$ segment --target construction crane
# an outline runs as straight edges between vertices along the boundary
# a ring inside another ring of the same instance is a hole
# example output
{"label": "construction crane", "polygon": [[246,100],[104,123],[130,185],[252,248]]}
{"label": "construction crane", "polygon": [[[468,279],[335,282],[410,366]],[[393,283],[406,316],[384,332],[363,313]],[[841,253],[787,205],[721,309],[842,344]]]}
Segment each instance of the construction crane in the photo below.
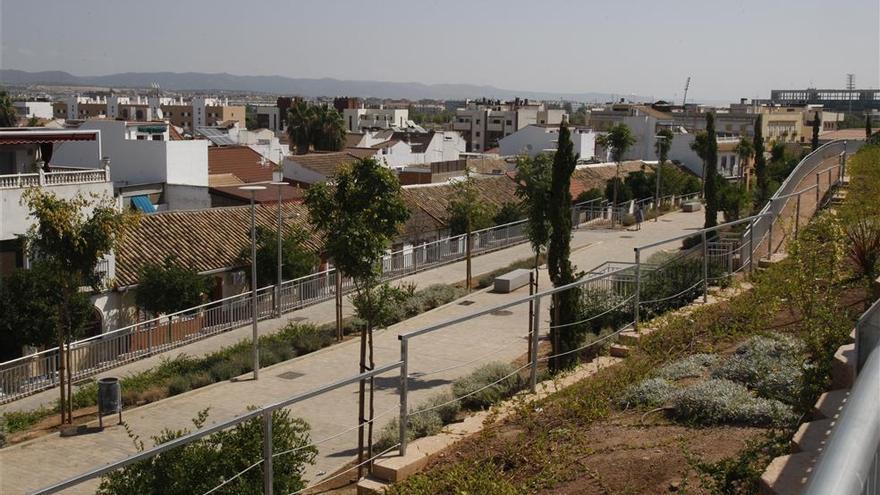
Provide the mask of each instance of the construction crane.
{"label": "construction crane", "polygon": [[691,78],[692,77],[688,76],[686,82],[684,89],[683,101],[682,106],[684,107],[686,104],[687,93],[688,91]]}

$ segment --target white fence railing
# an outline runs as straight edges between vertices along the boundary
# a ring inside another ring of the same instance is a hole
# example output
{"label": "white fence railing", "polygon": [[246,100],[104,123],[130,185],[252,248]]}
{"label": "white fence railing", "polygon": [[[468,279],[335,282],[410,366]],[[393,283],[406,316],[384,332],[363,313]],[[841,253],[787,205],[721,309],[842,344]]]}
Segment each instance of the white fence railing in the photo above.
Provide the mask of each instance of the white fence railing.
{"label": "white fence railing", "polygon": [[49,172],[40,171],[36,173],[15,174],[7,175],[0,175],[0,189],[13,189],[37,186],[74,185],[78,184],[97,183],[109,181],[109,172],[107,168],[95,169],[68,170]]}

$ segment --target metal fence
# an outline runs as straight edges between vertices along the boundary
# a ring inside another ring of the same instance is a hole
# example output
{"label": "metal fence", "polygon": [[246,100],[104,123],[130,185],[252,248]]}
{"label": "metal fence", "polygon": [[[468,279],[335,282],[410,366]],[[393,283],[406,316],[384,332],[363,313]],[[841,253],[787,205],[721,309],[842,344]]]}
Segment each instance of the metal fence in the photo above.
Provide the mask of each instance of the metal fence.
{"label": "metal fence", "polygon": [[844,495],[880,495],[880,301],[877,301],[860,319],[856,326],[857,377],[836,424],[803,493],[809,495],[839,494]]}
{"label": "metal fence", "polygon": [[[642,258],[660,250],[663,245],[679,241],[688,236],[680,236],[635,248],[636,262],[609,262],[596,267],[574,283],[546,290],[400,335],[400,355],[399,360],[289,398],[222,422],[34,492],[40,494],[54,493],[129,465],[149,458],[251,419],[260,418],[263,424],[263,456],[242,472],[229,474],[226,480],[231,480],[256,467],[262,468],[263,494],[272,494],[273,467],[272,459],[279,454],[272,452],[271,412],[390,371],[399,370],[397,385],[399,441],[389,449],[399,449],[399,455],[406,455],[409,423],[413,416],[444,405],[439,404],[411,410],[410,390],[430,388],[438,384],[429,380],[432,374],[469,366],[495,355],[497,349],[468,362],[454,361],[454,365],[415,374],[411,366],[422,363],[413,360],[411,346],[417,339],[453,326],[459,326],[458,331],[481,332],[480,318],[512,313],[508,309],[530,305],[533,310],[529,312],[527,339],[517,338],[504,346],[524,346],[529,359],[487,387],[517,375],[524,376],[533,394],[536,389],[539,364],[568,354],[590,352],[629,329],[636,328],[642,314],[682,306],[701,296],[705,299],[709,287],[747,268],[752,268],[754,255],[758,250],[754,240],[756,233],[755,225],[764,220],[773,220],[773,210],[755,216],[688,234],[700,240],[695,246],[650,263]],[[577,291],[579,296],[594,298],[598,294],[603,303],[588,305],[577,321],[561,323],[541,329],[548,313],[541,311],[542,303],[566,291]],[[574,325],[583,326],[601,337],[587,341],[579,347],[555,355],[539,356],[538,345],[541,338],[550,338],[560,328]],[[878,389],[876,380],[880,373],[880,353],[874,352],[865,369],[875,370],[872,385],[875,396]],[[259,312],[272,314],[272,290],[261,293]],[[309,297],[321,297],[320,291],[333,290],[332,277],[325,275]],[[238,307],[238,317],[247,319],[247,299]],[[880,431],[880,416],[871,418],[876,431]],[[311,444],[316,445],[353,429],[349,429]],[[363,463],[370,463],[388,450],[367,458]],[[739,235],[736,230],[744,226],[747,236]],[[334,474],[317,481],[323,483],[339,474]],[[291,293],[301,294],[304,289],[298,286]],[[468,396],[457,396],[450,401],[461,401]],[[733,232],[737,235],[720,235],[719,232]],[[486,246],[492,246],[491,238],[487,236]],[[857,391],[868,386],[857,384]],[[382,413],[368,421],[375,422]]]}

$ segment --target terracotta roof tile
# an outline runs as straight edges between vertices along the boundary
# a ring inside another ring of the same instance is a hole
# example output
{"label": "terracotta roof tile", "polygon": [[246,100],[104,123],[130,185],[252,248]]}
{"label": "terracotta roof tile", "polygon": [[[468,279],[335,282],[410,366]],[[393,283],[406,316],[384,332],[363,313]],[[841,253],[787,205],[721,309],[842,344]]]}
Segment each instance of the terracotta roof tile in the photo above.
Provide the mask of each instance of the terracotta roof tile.
{"label": "terracotta roof tile", "polygon": [[268,161],[268,166],[261,166],[261,155],[247,146],[232,146],[228,147],[208,147],[208,165],[209,175],[232,174],[247,183],[271,181],[274,162]]}
{"label": "terracotta roof tile", "polygon": [[[414,207],[420,208],[441,224],[445,224],[447,216],[447,208],[453,193],[453,186],[447,183],[442,184],[422,185],[402,187],[403,196],[412,211]],[[496,176],[476,179],[478,194],[481,200],[497,208],[508,202],[519,202],[519,198],[515,196],[516,185],[514,181],[506,175]]]}
{"label": "terracotta roof tile", "polygon": [[[140,269],[148,263],[161,263],[169,256],[176,256],[178,262],[202,272],[237,266],[239,252],[249,245],[250,206],[196,210],[161,212],[143,216],[135,230],[125,237],[116,252],[116,279],[120,286],[137,284]],[[282,207],[284,218],[292,218],[287,225],[297,223],[308,231],[313,231],[307,222],[308,215],[305,206],[294,203],[283,203]],[[273,229],[277,224],[277,205],[257,207],[257,223]],[[319,251],[319,240],[313,233],[307,246],[315,252]]]}
{"label": "terracotta roof tile", "polygon": [[[614,177],[616,173],[616,165],[610,163],[609,165],[593,166],[585,167],[575,170],[571,178],[570,191],[573,199],[583,192],[593,188],[597,188],[604,192],[605,186],[608,180]],[[626,176],[628,173],[640,170],[645,162],[638,160],[622,162],[620,172],[622,176]]]}
{"label": "terracotta roof tile", "polygon": [[316,152],[300,155],[293,155],[288,159],[304,167],[328,177],[336,174],[340,167],[350,164],[359,159],[375,156],[376,150],[370,149],[352,148],[342,152]]}

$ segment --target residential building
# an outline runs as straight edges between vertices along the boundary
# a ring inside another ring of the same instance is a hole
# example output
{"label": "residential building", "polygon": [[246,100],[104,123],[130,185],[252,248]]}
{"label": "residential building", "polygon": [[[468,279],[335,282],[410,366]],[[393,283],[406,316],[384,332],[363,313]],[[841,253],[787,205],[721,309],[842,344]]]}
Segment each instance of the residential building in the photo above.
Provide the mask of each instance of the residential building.
{"label": "residential building", "polygon": [[559,125],[566,117],[565,111],[560,109],[546,109],[543,103],[516,98],[513,102],[490,101],[484,100],[479,102],[469,101],[464,108],[456,108],[456,115],[452,123],[452,129],[461,132],[467,144],[466,151],[471,152],[482,152],[497,147],[500,139],[513,133],[531,124],[540,124]]}
{"label": "residential building", "polygon": [[[543,152],[554,153],[557,149],[559,129],[560,125],[532,124],[504,137],[499,140],[499,155],[504,156],[526,155],[534,157]],[[592,160],[595,156],[596,138],[598,134],[589,128],[570,127],[574,153],[578,155],[580,160]]]}
{"label": "residential building", "polygon": [[16,110],[17,114],[20,118],[28,118],[51,119],[54,117],[51,102],[43,101],[14,101],[13,105]]}
{"label": "residential building", "polygon": [[[17,128],[0,129],[0,275],[26,265],[25,253],[19,237],[27,232],[33,221],[27,208],[22,202],[22,195],[30,187],[42,187],[61,198],[70,199],[81,193],[86,196],[113,197],[113,185],[110,179],[110,164],[102,160],[102,133],[98,130],[44,130]],[[76,143],[92,143],[92,155],[84,162],[69,162],[62,166],[54,159],[59,149]],[[113,277],[113,259],[109,256],[99,267],[105,276]]]}
{"label": "residential building", "polygon": [[284,122],[282,120],[282,110],[276,105],[255,105],[253,107],[256,123],[259,128],[267,129],[275,133],[283,132],[285,128]]}
{"label": "residential building", "polygon": [[850,112],[880,111],[880,89],[824,89],[809,88],[805,89],[775,89],[771,91],[769,100],[762,100],[761,103],[786,106],[821,105],[822,107],[831,111]]}
{"label": "residential building", "polygon": [[[740,140],[740,136],[726,136],[718,135],[716,139],[718,146],[716,169],[721,176],[727,179],[740,179],[745,174],[745,170],[737,155],[736,148]],[[674,135],[668,155],[670,160],[677,163],[699,177],[703,177],[703,161],[691,147],[695,139],[695,134],[687,133],[679,133]]]}
{"label": "residential building", "polygon": [[99,130],[102,137],[100,145],[93,142],[77,142],[65,143],[57,149],[52,162],[64,165],[76,165],[97,169],[102,165],[96,156],[104,156],[109,159],[113,170],[113,183],[125,206],[131,204],[134,197],[146,197],[156,210],[206,208],[210,206],[208,190],[208,140],[175,140],[176,134],[168,123],[160,122],[133,122],[120,120],[92,119],[77,124],[80,130]]}
{"label": "residential building", "polygon": [[[635,138],[635,143],[624,155],[624,160],[654,159],[655,155],[655,149],[656,135],[660,129],[673,127],[675,120],[671,113],[656,109],[649,105],[623,104],[615,104],[600,108],[591,110],[589,116],[589,126],[597,132],[605,132],[615,125],[622,123],[627,125]],[[601,161],[610,161],[609,151],[599,147],[595,157]]]}
{"label": "residential building", "polygon": [[277,203],[279,199],[283,202],[301,202],[304,197],[304,191],[298,184],[280,185],[271,185],[272,182],[282,182],[282,172],[276,161],[268,160],[249,146],[223,146],[208,148],[209,186],[212,207],[244,205],[250,203],[251,193],[240,189],[244,184],[265,184],[266,189],[254,192],[254,198],[257,203],[266,204]]}
{"label": "residential building", "polygon": [[292,182],[307,185],[325,181],[336,174],[340,168],[366,157],[375,157],[378,151],[374,149],[352,149],[339,152],[314,152],[302,155],[292,154],[285,157],[282,164],[284,180]]}
{"label": "residential building", "polygon": [[397,170],[409,166],[426,166],[436,162],[450,162],[459,160],[461,155],[465,150],[465,141],[459,133],[454,131],[430,131],[426,132],[392,132],[386,141],[369,146],[378,151],[375,158],[390,168]]}
{"label": "residential building", "polygon": [[362,105],[356,108],[343,108],[342,115],[347,131],[352,132],[359,132],[369,129],[388,129],[394,127],[406,127],[408,123],[409,118],[407,109],[389,108],[380,107],[378,108],[366,108]]}
{"label": "residential building", "polygon": [[244,106],[232,106],[224,99],[196,96],[188,103],[181,98],[177,99],[157,96],[122,96],[111,94],[107,96],[89,97],[73,96],[52,104],[54,117],[70,120],[81,120],[98,117],[127,120],[142,121],[165,120],[178,127],[189,130],[199,126],[214,126],[222,122],[237,121],[244,128],[246,123],[246,112]]}

